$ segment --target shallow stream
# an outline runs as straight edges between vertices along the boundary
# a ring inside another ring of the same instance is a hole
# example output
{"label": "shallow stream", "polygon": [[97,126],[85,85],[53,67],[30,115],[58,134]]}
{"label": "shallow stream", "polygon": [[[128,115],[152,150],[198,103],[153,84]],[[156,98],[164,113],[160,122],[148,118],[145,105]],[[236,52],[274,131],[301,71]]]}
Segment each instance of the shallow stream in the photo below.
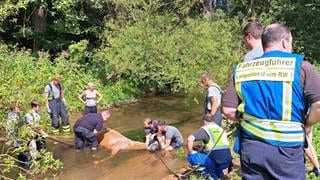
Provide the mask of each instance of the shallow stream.
{"label": "shallow stream", "polygon": [[[153,180],[162,179],[170,174],[169,170],[167,169],[156,154],[148,152],[144,150],[125,152],[118,153],[114,158],[95,164],[94,162],[108,157],[110,153],[108,150],[102,149],[92,153],[87,147],[84,152],[76,152],[73,148],[60,144],[55,144],[49,141],[49,150],[54,151],[54,156],[62,161],[64,165],[62,172],[58,175],[57,179],[89,179],[122,179],[120,180],[132,179]],[[163,119],[169,124],[175,124],[180,131],[185,139],[194,131],[201,126],[201,119],[202,108],[199,104],[187,102],[185,98],[180,96],[171,96],[167,97],[160,97],[144,98],[133,104],[124,105],[119,108],[110,109],[111,115],[110,119],[106,122],[106,126],[123,134],[129,131],[133,131],[138,129],[142,130],[144,118],[149,117],[155,119]],[[185,158],[177,158],[173,156],[163,158],[170,169],[175,171],[187,165]],[[70,116],[70,120],[71,126],[81,115],[81,113]],[[65,142],[73,143],[73,137],[61,137]],[[127,137],[132,139],[133,137]]]}

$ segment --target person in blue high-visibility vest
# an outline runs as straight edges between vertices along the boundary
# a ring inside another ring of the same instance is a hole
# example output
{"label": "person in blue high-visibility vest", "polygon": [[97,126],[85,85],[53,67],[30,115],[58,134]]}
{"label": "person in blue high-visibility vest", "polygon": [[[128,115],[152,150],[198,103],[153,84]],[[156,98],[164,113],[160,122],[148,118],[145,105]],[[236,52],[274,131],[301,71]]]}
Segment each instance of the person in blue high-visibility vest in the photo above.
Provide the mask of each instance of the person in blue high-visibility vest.
{"label": "person in blue high-visibility vest", "polygon": [[[252,61],[239,63],[234,69],[223,98],[222,109],[223,113],[229,118],[240,123],[240,130],[237,136],[238,144],[238,152],[240,152],[242,179],[306,179],[304,151],[305,132],[310,131],[310,127],[320,119],[320,76],[312,65],[306,61],[303,55],[292,53],[292,36],[288,27],[282,24],[276,23],[270,25],[265,28],[262,34],[262,43],[264,51],[263,56]],[[310,103],[311,105],[311,111],[305,127],[304,124],[305,110]]]}
{"label": "person in blue high-visibility vest", "polygon": [[[198,169],[205,168],[201,173],[206,176],[210,176],[215,179],[220,178],[224,176],[223,169],[231,168],[232,164],[232,159],[231,152],[229,146],[229,142],[227,138],[227,133],[218,125],[214,121],[210,114],[203,115],[203,126],[196,131],[188,137],[187,142],[188,157],[187,158],[188,162],[192,165],[199,165]],[[203,151],[197,152],[199,151],[194,151],[194,141],[203,141],[204,145],[205,145]]]}

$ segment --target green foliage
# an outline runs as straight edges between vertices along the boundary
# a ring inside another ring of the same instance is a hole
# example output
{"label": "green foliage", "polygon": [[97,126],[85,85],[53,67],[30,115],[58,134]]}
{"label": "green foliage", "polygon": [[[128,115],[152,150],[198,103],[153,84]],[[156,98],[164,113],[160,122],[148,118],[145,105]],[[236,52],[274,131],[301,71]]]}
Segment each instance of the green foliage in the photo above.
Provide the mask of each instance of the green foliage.
{"label": "green foliage", "polygon": [[174,156],[175,158],[184,159],[187,157],[187,153],[185,149],[186,148],[181,148],[177,149],[174,153]]}
{"label": "green foliage", "polygon": [[[0,33],[1,39],[11,45],[16,45],[17,42],[19,47],[24,47],[36,50],[41,49],[48,50],[52,53],[57,53],[68,48],[68,46],[87,37],[92,40],[96,40],[103,24],[104,16],[108,13],[104,10],[107,10],[105,1],[101,0],[90,1],[78,0],[67,0],[59,1],[43,0],[39,1],[35,0],[21,0],[16,2],[6,1],[0,9]],[[41,8],[43,14],[42,19],[36,19],[37,10]],[[36,26],[46,27],[40,33],[36,30]]]}
{"label": "green foliage", "polygon": [[232,14],[237,15],[242,19],[246,20],[245,16],[249,14],[252,15],[246,18],[254,19],[261,22],[266,25],[276,22],[280,22],[286,24],[291,30],[293,37],[294,46],[293,47],[295,52],[304,53],[310,62],[319,63],[320,59],[319,60],[320,52],[318,51],[319,47],[319,42],[318,38],[320,34],[318,30],[320,27],[319,23],[320,17],[320,12],[319,7],[320,1],[318,0],[295,1],[291,0],[265,1],[253,1],[252,13],[248,13],[249,9],[250,0],[243,0],[239,1],[234,1]]}
{"label": "green foliage", "polygon": [[[31,56],[29,52],[24,51],[18,52],[19,51],[12,52],[3,46],[0,50],[0,75],[1,73],[0,82],[1,83],[0,90],[0,108],[2,117],[4,117],[10,105],[14,103],[22,104],[24,112],[30,110],[30,102],[34,99],[44,103],[44,88],[51,80],[54,76],[58,75],[62,77],[63,81],[62,83],[69,110],[78,110],[83,108],[83,104],[78,100],[78,96],[82,91],[86,89],[88,82],[94,82],[96,88],[104,97],[99,105],[102,106],[108,105],[120,101],[118,100],[130,99],[134,91],[126,81],[119,81],[113,86],[103,86],[99,81],[94,78],[90,72],[85,72],[83,67],[80,65],[73,62],[75,61],[79,61],[81,56],[80,49],[77,54],[68,60],[63,56],[57,57],[53,64],[49,59],[49,55],[44,52],[39,53],[39,57],[37,58]],[[1,118],[0,122],[2,122],[4,118]],[[41,109],[45,111],[45,107]]]}
{"label": "green foliage", "polygon": [[204,72],[209,72],[213,74],[218,82],[223,85],[231,70],[233,65],[240,60],[241,56],[238,43],[240,39],[235,35],[240,29],[239,25],[235,19],[228,20],[208,21],[187,19],[186,25],[180,27],[173,31],[169,31],[171,23],[165,20],[173,17],[171,16],[153,16],[146,22],[138,22],[133,25],[123,29],[116,33],[113,38],[109,38],[109,45],[101,48],[94,58],[98,61],[105,61],[106,65],[106,74],[110,74],[115,73],[120,74],[122,78],[128,79],[135,86],[142,90],[147,90],[154,87],[161,91],[168,90],[172,92],[185,91],[197,88],[200,75]]}
{"label": "green foliage", "polygon": [[[5,1],[1,1],[0,4],[0,25],[3,21],[3,20],[9,16],[15,15],[18,14],[20,8],[24,8],[25,7],[25,3],[24,5],[23,1],[17,1],[7,0]],[[12,22],[14,22],[14,19],[12,19]],[[2,32],[2,30],[4,29],[0,28]]]}
{"label": "green foliage", "polygon": [[78,42],[78,43],[70,45],[68,51],[70,55],[70,60],[71,58],[73,62],[81,64],[84,64],[84,61],[86,57],[86,51],[88,43],[88,41],[86,40],[82,40]]}
{"label": "green foliage", "polygon": [[[320,137],[319,133],[316,132],[319,132],[320,128],[320,124],[318,123],[313,126],[313,134],[312,143],[316,151],[318,160],[320,159]],[[307,174],[307,179],[310,180],[317,179],[320,177],[316,177],[314,173],[309,173],[311,174]],[[310,167],[306,168],[310,170],[313,169],[313,166],[309,166]]]}
{"label": "green foliage", "polygon": [[[148,91],[169,92],[184,92],[194,97],[194,101],[198,101],[195,94],[199,94],[199,77],[204,72],[210,72],[214,77],[216,82],[224,89],[232,70],[233,65],[240,61],[243,53],[242,42],[240,34],[241,26],[249,19],[256,19],[266,25],[278,21],[285,23],[292,29],[295,50],[304,54],[314,62],[319,60],[319,0],[295,1],[288,0],[272,1],[262,1],[238,0],[228,1],[231,9],[230,13],[218,10],[210,20],[201,19],[203,7],[201,2],[192,0],[182,1],[157,0],[153,1],[137,0],[128,1],[124,0],[64,0],[60,1],[44,0],[25,0],[11,1],[0,1],[0,39],[7,44],[0,43],[0,125],[3,121],[9,106],[13,103],[21,103],[25,112],[30,108],[29,104],[32,98],[44,103],[43,94],[44,88],[50,81],[52,77],[58,75],[64,78],[62,82],[66,97],[69,111],[83,109],[83,104],[76,98],[86,87],[88,82],[93,82],[96,88],[103,96],[100,106],[112,104],[122,100],[128,100],[140,93]],[[45,32],[35,32],[35,26],[32,18],[36,9],[42,7],[47,13],[44,20]],[[42,173],[51,169],[50,163],[56,167],[61,167],[60,163],[55,164],[50,154],[44,154],[45,158],[39,163],[47,164],[36,173]],[[9,165],[2,172],[10,172],[15,166],[13,157],[6,154],[0,160]],[[16,50],[21,47],[25,49],[33,48],[37,45],[46,52],[31,52],[27,50]],[[314,133],[314,145],[319,149],[319,136]],[[48,117],[43,116],[42,128],[47,128]],[[28,137],[29,130],[25,129],[22,135]],[[315,133],[320,127],[316,126]],[[43,107],[42,114],[46,114]],[[136,139],[143,139],[140,135]]]}
{"label": "green foliage", "polygon": [[319,58],[320,54],[319,50],[319,43],[318,37],[320,36],[320,32],[318,31],[320,28],[319,22],[320,18],[319,1],[307,1],[299,2],[299,1],[294,3],[274,2],[272,5],[272,16],[274,16],[276,20],[287,23],[285,24],[292,29],[294,43],[294,47],[296,51],[304,54],[313,62],[317,61],[319,63],[320,59]]}
{"label": "green foliage", "polygon": [[17,179],[26,179],[30,177],[42,175],[49,176],[53,176],[63,167],[61,161],[54,159],[52,152],[48,152],[47,150],[43,149],[35,153],[35,158],[31,158],[31,162],[30,169],[25,169],[18,164],[22,163],[17,159],[19,153],[25,152],[29,152],[28,143],[36,134],[30,127],[25,125],[19,129],[19,139],[15,139],[22,142],[21,146],[15,148],[10,146],[2,149],[0,156],[0,165],[1,163],[0,170],[1,170],[0,177],[4,178]]}

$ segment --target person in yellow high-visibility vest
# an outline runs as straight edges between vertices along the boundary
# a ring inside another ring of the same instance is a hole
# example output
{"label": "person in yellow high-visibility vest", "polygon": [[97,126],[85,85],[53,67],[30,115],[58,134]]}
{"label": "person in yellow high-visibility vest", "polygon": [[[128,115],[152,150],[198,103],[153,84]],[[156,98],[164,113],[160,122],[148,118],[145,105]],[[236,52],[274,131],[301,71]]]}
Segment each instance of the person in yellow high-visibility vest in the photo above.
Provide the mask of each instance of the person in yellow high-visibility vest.
{"label": "person in yellow high-visibility vest", "polygon": [[[191,135],[189,136],[187,140],[188,160],[191,165],[198,165],[205,168],[204,173],[208,175],[215,179],[220,178],[224,176],[223,170],[232,166],[232,159],[231,152],[229,146],[229,142],[227,138],[227,133],[219,126],[215,122],[211,115],[207,114],[203,116],[203,123],[204,125]],[[194,141],[202,141],[205,145],[203,152],[193,151]]]}

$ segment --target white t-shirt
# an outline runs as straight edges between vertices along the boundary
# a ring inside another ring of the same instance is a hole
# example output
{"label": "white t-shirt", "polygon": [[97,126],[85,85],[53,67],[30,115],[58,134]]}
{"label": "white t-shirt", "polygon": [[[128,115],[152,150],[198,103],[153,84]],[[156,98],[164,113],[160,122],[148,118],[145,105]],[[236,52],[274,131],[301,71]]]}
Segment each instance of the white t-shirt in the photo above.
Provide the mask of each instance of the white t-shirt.
{"label": "white t-shirt", "polygon": [[[45,93],[51,96],[50,94],[53,94],[53,97],[56,99],[60,98],[60,91],[58,87],[53,84],[53,82],[50,82],[52,88],[52,92],[50,86],[48,85],[45,86],[45,90],[44,91]],[[48,97],[49,99],[52,97]]]}
{"label": "white t-shirt", "polygon": [[[216,85],[213,85],[209,86],[209,87],[207,91],[208,91],[208,97],[217,97],[217,106],[219,107],[221,103],[221,95],[220,91]],[[211,110],[211,101],[208,101],[207,105],[207,109]]]}
{"label": "white t-shirt", "polygon": [[97,92],[96,90],[90,91],[92,90],[85,90],[86,101],[85,104],[87,106],[96,106],[96,102]]}

